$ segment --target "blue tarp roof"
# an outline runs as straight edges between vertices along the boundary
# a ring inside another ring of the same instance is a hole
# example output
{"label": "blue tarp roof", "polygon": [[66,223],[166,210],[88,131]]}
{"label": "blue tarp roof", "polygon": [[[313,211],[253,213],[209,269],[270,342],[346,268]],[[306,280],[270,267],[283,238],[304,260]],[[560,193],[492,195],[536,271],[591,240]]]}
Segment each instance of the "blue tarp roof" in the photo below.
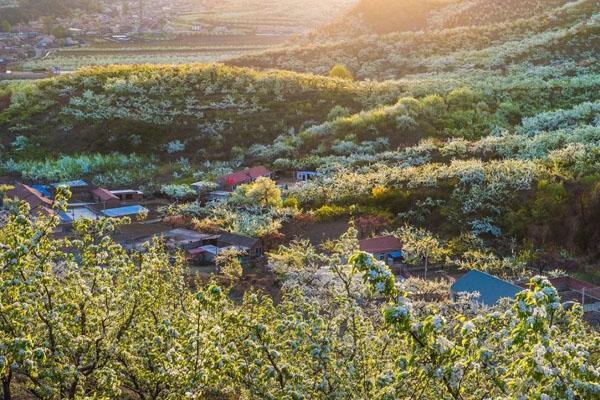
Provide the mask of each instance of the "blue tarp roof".
{"label": "blue tarp roof", "polygon": [[106,216],[114,218],[127,216],[134,215],[138,215],[143,213],[147,213],[149,211],[145,207],[138,205],[133,205],[135,206],[130,206],[117,208],[107,209],[101,212]]}
{"label": "blue tarp roof", "polygon": [[50,192],[50,187],[46,185],[39,185],[35,184],[30,186],[39,192],[44,196],[48,198],[52,198],[52,194]]}
{"label": "blue tarp roof", "polygon": [[523,289],[520,287],[491,275],[477,270],[472,270],[464,275],[451,286],[452,293],[467,292],[479,292],[480,296],[477,300],[488,306],[492,306],[502,298],[512,298]]}
{"label": "blue tarp roof", "polygon": [[398,250],[399,251],[395,251],[391,253],[390,252],[390,257],[396,259],[400,259],[404,256],[402,256],[402,251]]}

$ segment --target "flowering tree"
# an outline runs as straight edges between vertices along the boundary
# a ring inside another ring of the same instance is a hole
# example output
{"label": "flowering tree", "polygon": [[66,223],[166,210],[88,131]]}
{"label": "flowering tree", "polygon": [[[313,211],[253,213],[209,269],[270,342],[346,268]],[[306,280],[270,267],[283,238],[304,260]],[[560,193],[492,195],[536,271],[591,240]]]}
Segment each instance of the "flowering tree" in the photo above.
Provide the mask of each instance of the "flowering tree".
{"label": "flowering tree", "polygon": [[429,264],[438,262],[443,260],[447,252],[438,238],[428,231],[408,226],[406,226],[399,231],[398,235],[402,241],[403,245],[403,253],[405,260],[414,265],[423,265],[425,278],[426,278]]}
{"label": "flowering tree", "polygon": [[224,276],[233,281],[240,279],[243,273],[243,271],[240,259],[243,255],[241,251],[232,248],[224,250],[217,255],[215,259],[215,263],[218,269]]}

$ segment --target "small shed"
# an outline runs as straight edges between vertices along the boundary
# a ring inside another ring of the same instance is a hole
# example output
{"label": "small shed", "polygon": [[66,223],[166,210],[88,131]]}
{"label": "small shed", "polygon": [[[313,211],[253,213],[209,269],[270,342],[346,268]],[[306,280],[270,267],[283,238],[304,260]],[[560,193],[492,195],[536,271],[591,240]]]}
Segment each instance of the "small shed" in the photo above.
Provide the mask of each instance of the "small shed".
{"label": "small shed", "polygon": [[266,167],[262,166],[255,167],[249,168],[243,170],[228,174],[223,176],[218,179],[218,182],[223,190],[234,191],[239,185],[246,184],[253,182],[260,177],[266,177],[270,178],[272,174]]}
{"label": "small shed", "polygon": [[144,198],[144,194],[142,191],[136,190],[129,189],[125,190],[114,190],[110,192],[121,200],[120,201],[124,202],[133,201],[142,201]]}
{"label": "small shed", "polygon": [[313,179],[317,178],[320,174],[319,172],[313,171],[296,171],[296,180],[299,182],[306,182]]}
{"label": "small shed", "polygon": [[245,251],[247,253],[248,259],[254,259],[260,257],[264,254],[264,250],[262,242],[259,238],[250,237],[242,235],[230,233],[223,233],[217,241],[217,245],[219,248],[232,247]]}
{"label": "small shed", "polygon": [[388,235],[361,240],[359,243],[360,250],[372,254],[377,259],[389,263],[403,259],[402,258],[402,244],[401,240],[394,236]]}
{"label": "small shed", "polygon": [[165,240],[168,248],[177,248],[187,250],[198,248],[204,245],[215,244],[220,236],[216,235],[198,232],[189,229],[177,228],[164,233],[163,236]]}
{"label": "small shed", "polygon": [[471,270],[453,283],[450,289],[452,298],[456,299],[459,293],[479,293],[478,302],[488,306],[494,306],[501,298],[514,298],[516,294],[522,291],[522,288],[512,283],[478,270]]}

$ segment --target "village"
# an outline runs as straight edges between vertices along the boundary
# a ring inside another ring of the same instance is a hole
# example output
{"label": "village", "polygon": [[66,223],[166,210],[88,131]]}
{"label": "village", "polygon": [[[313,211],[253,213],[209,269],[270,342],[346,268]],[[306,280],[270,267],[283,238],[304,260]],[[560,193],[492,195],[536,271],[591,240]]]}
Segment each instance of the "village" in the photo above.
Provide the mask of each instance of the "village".
{"label": "village", "polygon": [[10,21],[0,16],[0,80],[39,79],[70,72],[74,69],[53,58],[62,51],[85,50],[103,55],[118,54],[120,50],[130,50],[134,55],[147,45],[151,50],[146,54],[153,55],[174,48],[181,47],[185,49],[204,46],[221,48],[249,46],[249,49],[280,42],[291,35],[300,33],[301,29],[265,22],[265,25],[249,26],[211,17],[212,2],[198,3],[187,0],[170,1],[166,0],[128,0],[116,2],[98,2],[98,9],[90,10],[70,9],[66,15],[49,16],[28,20]]}
{"label": "village", "polygon": [[[215,262],[218,256],[228,251],[235,251],[245,271],[249,271],[246,283],[251,286],[256,284],[273,293],[275,282],[266,256],[279,245],[301,237],[318,246],[343,234],[349,224],[337,222],[313,225],[298,229],[301,224],[294,222],[288,224],[297,229],[284,229],[284,237],[277,241],[216,229],[201,231],[177,222],[177,218],[166,215],[164,211],[174,199],[145,193],[134,188],[109,189],[96,186],[84,180],[52,183],[29,182],[25,183],[4,178],[3,183],[11,186],[4,199],[19,200],[28,204],[33,218],[40,215],[55,215],[61,222],[56,235],[71,235],[74,222],[83,219],[96,220],[102,218],[128,219],[129,223],[124,225],[113,235],[115,240],[129,252],[144,252],[152,242],[161,241],[171,253],[183,256],[192,276],[212,277],[219,272]],[[450,271],[432,266],[423,268],[411,266],[404,262],[402,241],[394,235],[362,234],[359,243],[360,250],[373,255],[376,259],[389,265],[398,279],[402,280],[412,277],[434,281],[444,280],[452,284],[447,297],[453,299],[463,293],[478,293],[477,303],[489,308],[504,298],[513,298],[528,285],[525,281],[510,282],[478,270],[465,271]],[[319,176],[318,171],[271,171],[263,166],[254,166],[220,176],[208,192],[206,182],[198,182],[191,185],[195,190],[195,202],[199,204],[214,204],[227,201],[240,186],[251,184],[260,179],[273,180],[283,193],[293,185],[301,185]],[[592,325],[600,327],[600,287],[581,280],[565,276],[550,279],[559,292],[565,304],[579,303],[583,306],[584,316]],[[56,211],[53,207],[55,194],[60,187],[67,187],[72,195],[66,211]]]}
{"label": "village", "polygon": [[[165,34],[174,32],[174,28],[169,28],[167,21],[176,15],[172,2],[164,0],[157,0],[152,2],[152,7],[148,7],[145,2],[131,1],[112,3],[103,3],[101,9],[96,12],[81,12],[73,10],[73,15],[54,18],[45,17],[26,22],[19,22],[13,25],[5,21],[0,27],[0,74],[5,74],[24,61],[34,59],[43,59],[59,49],[64,48],[76,47],[89,43],[99,41],[106,43],[124,43],[144,35],[160,37]],[[47,71],[31,71],[29,72],[56,74],[61,72],[58,66]],[[183,4],[178,4],[177,13],[185,11]],[[8,75],[3,78],[8,79]]]}

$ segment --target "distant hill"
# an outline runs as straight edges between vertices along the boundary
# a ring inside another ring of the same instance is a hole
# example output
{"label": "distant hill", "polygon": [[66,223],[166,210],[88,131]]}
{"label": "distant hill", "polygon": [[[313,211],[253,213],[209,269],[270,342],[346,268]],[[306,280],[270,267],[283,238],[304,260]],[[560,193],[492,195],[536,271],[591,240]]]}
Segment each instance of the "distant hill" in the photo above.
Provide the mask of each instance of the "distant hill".
{"label": "distant hill", "polygon": [[428,18],[433,11],[447,5],[455,0],[361,0],[350,13],[350,16],[356,16],[361,18],[363,22],[370,31],[381,34],[399,31],[414,31],[426,28]]}
{"label": "distant hill", "polygon": [[440,29],[467,26],[474,26],[511,21],[515,19],[531,17],[566,4],[576,2],[573,0],[505,0],[501,1],[495,0],[468,0],[466,1],[456,1],[441,9],[434,10],[429,17],[428,27],[432,29]]}
{"label": "distant hill", "polygon": [[44,16],[63,16],[69,14],[76,9],[85,10],[97,10],[99,6],[97,1],[91,0],[18,0],[8,1],[4,0],[4,4],[0,2],[0,7],[5,6],[0,15],[0,19],[6,19],[12,23],[34,19]]}
{"label": "distant hill", "polygon": [[309,36],[309,40],[321,42],[341,39],[363,34],[384,34],[396,32],[425,31],[435,29],[443,29],[467,26],[479,26],[510,21],[516,19],[531,17],[573,1],[574,0],[508,0],[504,1],[490,0],[360,0],[353,9],[333,23],[320,29]]}
{"label": "distant hill", "polygon": [[[597,35],[599,22],[596,16],[600,9],[600,5],[597,0],[579,0],[529,17],[509,19],[505,21],[478,25],[414,32],[397,32],[380,35],[373,34],[353,36],[348,34],[346,38],[322,43],[305,44],[283,50],[242,57],[229,62],[234,65],[249,67],[290,69],[295,71],[326,74],[333,64],[344,64],[358,79],[396,79],[412,75],[480,69],[487,70],[504,69],[513,64],[520,63],[547,64],[569,61],[577,63],[586,63],[593,59],[598,49]],[[512,10],[506,5],[504,17],[499,10],[489,20],[505,20]],[[447,19],[446,23],[450,23],[456,19]]]}
{"label": "distant hill", "polygon": [[429,17],[436,10],[441,10],[450,4],[454,4],[457,0],[359,0],[357,4],[347,13],[334,22],[312,33],[308,38],[313,41],[326,41],[346,38],[362,34],[382,34],[394,32],[415,31],[426,29]]}

